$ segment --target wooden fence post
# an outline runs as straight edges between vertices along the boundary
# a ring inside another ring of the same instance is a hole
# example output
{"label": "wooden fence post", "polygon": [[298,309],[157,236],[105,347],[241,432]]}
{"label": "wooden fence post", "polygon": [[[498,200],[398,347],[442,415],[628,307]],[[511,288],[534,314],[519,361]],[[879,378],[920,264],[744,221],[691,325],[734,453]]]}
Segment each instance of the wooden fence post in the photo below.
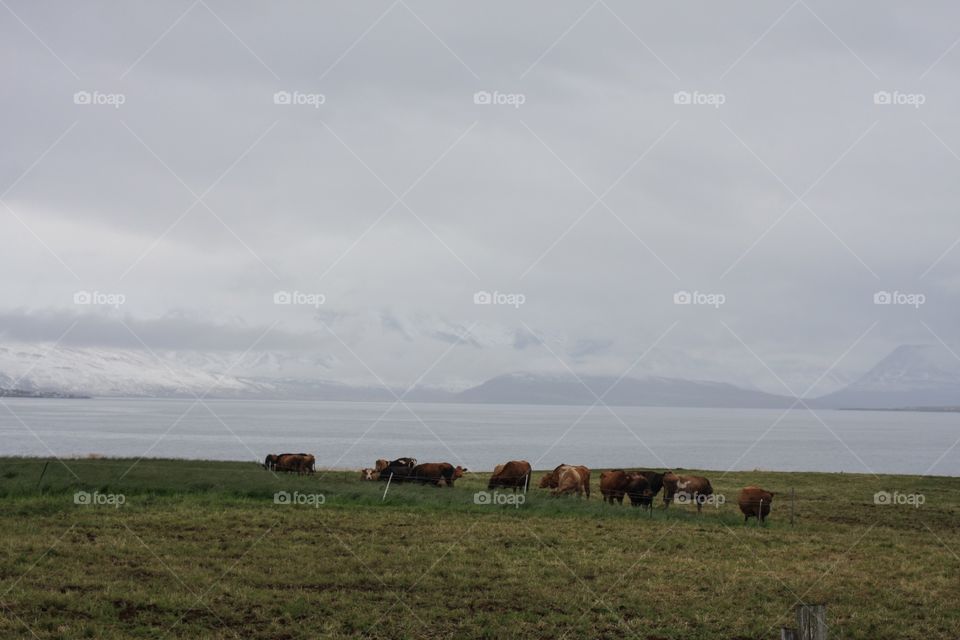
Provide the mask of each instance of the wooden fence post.
{"label": "wooden fence post", "polygon": [[826,619],[826,606],[822,604],[799,604],[796,608],[796,620],[798,631],[798,640],[827,640],[828,629]]}

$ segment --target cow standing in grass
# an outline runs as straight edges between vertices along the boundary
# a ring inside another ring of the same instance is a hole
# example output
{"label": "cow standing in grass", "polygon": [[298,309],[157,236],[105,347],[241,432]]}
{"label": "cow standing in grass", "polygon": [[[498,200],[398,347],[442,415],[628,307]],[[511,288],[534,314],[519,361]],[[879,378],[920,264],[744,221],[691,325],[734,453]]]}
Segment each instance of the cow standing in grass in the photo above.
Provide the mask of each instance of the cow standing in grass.
{"label": "cow standing in grass", "polygon": [[605,471],[600,474],[600,489],[603,501],[612,504],[617,503],[622,504],[631,477],[622,469],[615,470]]}
{"label": "cow standing in grass", "polygon": [[446,486],[453,488],[455,480],[461,477],[467,470],[459,465],[455,467],[449,463],[444,462],[442,463],[427,463],[416,465],[412,470],[410,475],[412,480],[423,484],[432,484],[437,487]]}
{"label": "cow standing in grass", "polygon": [[539,485],[540,488],[549,488],[554,489],[554,495],[558,495],[556,489],[559,488],[563,471],[566,467],[571,467],[579,470],[578,476],[581,480],[581,484],[579,494],[581,491],[586,494],[588,500],[590,496],[590,475],[591,473],[589,468],[581,465],[577,466],[574,465],[560,464],[551,472],[542,476]]}
{"label": "cow standing in grass", "polygon": [[745,524],[751,516],[757,518],[762,524],[770,512],[772,500],[775,494],[765,490],[757,486],[749,486],[742,489],[738,497],[738,505],[745,518]]}
{"label": "cow standing in grass", "polygon": [[582,498],[585,492],[588,499],[589,497],[589,469],[582,466],[562,465],[559,470],[557,484],[551,493],[556,496],[575,493]]}
{"label": "cow standing in grass", "polygon": [[493,490],[499,488],[512,488],[516,494],[517,489],[526,490],[529,484],[529,480],[532,470],[530,463],[524,460],[515,460],[496,466],[493,473],[490,477],[488,483],[488,490]]}
{"label": "cow standing in grass", "polygon": [[275,469],[278,471],[291,472],[295,472],[299,474],[314,473],[315,469],[315,458],[312,454],[300,453],[294,454],[287,453],[283,454],[279,454],[276,459]]}
{"label": "cow standing in grass", "polygon": [[698,513],[702,513],[702,507],[707,498],[713,494],[712,486],[707,478],[698,476],[681,476],[669,471],[664,474],[663,480],[664,496],[664,509],[678,496],[688,499],[696,503]]}

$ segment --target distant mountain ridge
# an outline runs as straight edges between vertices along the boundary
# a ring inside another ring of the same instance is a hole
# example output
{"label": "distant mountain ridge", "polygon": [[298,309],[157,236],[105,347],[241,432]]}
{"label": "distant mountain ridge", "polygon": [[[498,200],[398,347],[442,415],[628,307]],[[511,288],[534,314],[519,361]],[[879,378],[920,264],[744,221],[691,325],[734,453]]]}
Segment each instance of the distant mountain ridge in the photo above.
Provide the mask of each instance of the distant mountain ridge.
{"label": "distant mountain ridge", "polygon": [[742,408],[787,408],[794,402],[793,398],[737,387],[726,383],[686,380],[666,377],[622,378],[599,376],[556,376],[515,373],[495,377],[479,385],[458,393],[457,401],[467,403],[583,405],[595,404],[600,396],[604,404],[619,406],[644,406]]}
{"label": "distant mountain ridge", "polygon": [[[157,354],[133,350],[78,348],[47,349],[38,345],[6,345],[0,345],[0,389],[16,390],[7,394],[27,397],[107,396],[122,397],[158,397],[263,398],[312,400],[393,402],[405,390],[338,383],[293,374],[328,370],[326,361],[273,353],[253,353],[238,364],[223,354],[195,352],[169,352]],[[497,376],[459,392],[417,386],[403,398],[409,402],[448,402],[493,404],[593,405],[600,396],[604,404],[617,406],[713,407],[720,408],[788,408],[796,402],[795,398],[719,382],[653,376],[641,377],[583,376],[517,372]],[[960,406],[960,363],[947,349],[926,345],[902,345],[844,389],[804,402],[812,408],[848,408],[883,409]]]}
{"label": "distant mountain ridge", "polygon": [[947,349],[942,346],[924,345],[903,345],[897,348],[863,375],[845,388],[817,399],[818,404],[835,408],[874,408],[939,407],[960,405],[960,361]]}

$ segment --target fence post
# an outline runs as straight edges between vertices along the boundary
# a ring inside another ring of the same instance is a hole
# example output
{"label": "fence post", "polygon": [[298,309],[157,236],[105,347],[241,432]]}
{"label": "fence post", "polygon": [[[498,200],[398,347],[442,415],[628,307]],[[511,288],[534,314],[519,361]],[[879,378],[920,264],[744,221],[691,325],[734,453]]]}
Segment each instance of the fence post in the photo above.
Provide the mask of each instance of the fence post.
{"label": "fence post", "polygon": [[796,619],[798,630],[798,640],[827,640],[826,606],[821,604],[798,604],[796,608]]}
{"label": "fence post", "polygon": [[757,517],[757,525],[759,528],[762,518],[762,510],[763,500],[762,497],[759,501],[759,509]]}
{"label": "fence post", "polygon": [[44,476],[49,464],[49,460],[47,460],[44,464],[42,471],[38,480],[37,486],[37,490],[39,490]]}

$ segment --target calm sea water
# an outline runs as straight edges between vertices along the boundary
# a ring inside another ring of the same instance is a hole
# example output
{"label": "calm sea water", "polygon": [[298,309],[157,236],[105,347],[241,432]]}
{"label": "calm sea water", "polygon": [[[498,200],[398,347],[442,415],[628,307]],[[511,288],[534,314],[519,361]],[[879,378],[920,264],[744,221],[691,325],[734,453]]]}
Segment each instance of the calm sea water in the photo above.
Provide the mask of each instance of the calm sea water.
{"label": "calm sea water", "polygon": [[318,466],[352,468],[372,466],[374,459],[413,456],[422,461],[448,461],[481,471],[509,459],[527,459],[540,469],[567,462],[596,467],[674,467],[745,470],[762,469],[924,474],[960,476],[960,414],[881,412],[781,410],[568,407],[430,404],[391,405],[379,403],[207,400],[101,399],[84,400],[6,399],[0,409],[0,455],[61,456],[96,454],[107,456],[261,460],[268,452],[314,452]]}

